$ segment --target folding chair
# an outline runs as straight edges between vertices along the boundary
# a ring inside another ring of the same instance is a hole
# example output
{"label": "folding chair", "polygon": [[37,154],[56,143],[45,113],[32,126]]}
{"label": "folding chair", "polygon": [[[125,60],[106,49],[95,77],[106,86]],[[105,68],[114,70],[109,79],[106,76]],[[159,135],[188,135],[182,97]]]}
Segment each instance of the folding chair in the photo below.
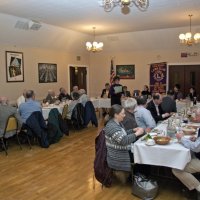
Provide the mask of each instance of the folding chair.
{"label": "folding chair", "polygon": [[2,144],[3,149],[4,149],[7,157],[8,154],[7,149],[5,144],[4,139],[6,139],[10,137],[12,136],[9,136],[9,133],[14,132],[15,132],[15,133],[17,137],[18,142],[20,146],[20,149],[22,149],[22,148],[18,135],[18,123],[16,118],[12,115],[8,117],[4,131],[3,135],[0,137]]}

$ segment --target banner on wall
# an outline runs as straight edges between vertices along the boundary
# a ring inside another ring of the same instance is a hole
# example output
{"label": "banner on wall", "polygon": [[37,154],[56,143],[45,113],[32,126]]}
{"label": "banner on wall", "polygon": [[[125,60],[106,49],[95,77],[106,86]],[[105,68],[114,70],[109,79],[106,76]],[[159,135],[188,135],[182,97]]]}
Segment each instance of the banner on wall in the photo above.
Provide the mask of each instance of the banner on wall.
{"label": "banner on wall", "polygon": [[153,93],[166,93],[166,89],[167,75],[167,63],[165,62],[161,62],[163,63],[154,63],[150,65],[150,91]]}

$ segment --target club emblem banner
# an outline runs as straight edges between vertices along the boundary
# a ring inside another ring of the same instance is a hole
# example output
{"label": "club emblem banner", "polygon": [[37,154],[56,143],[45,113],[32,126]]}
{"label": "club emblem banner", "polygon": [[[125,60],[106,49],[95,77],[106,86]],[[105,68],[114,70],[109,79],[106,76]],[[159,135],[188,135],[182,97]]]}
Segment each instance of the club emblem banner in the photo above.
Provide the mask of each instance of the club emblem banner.
{"label": "club emblem banner", "polygon": [[150,65],[150,91],[153,93],[166,93],[166,89],[167,75],[167,63],[163,62],[161,63],[154,63]]}

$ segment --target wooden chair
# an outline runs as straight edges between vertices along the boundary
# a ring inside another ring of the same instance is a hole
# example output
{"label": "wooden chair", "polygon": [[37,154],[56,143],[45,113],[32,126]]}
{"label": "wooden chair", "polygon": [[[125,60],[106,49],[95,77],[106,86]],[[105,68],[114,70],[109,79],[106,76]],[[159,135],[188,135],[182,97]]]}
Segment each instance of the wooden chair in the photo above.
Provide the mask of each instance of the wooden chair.
{"label": "wooden chair", "polygon": [[14,132],[16,133],[17,139],[20,146],[20,149],[22,149],[22,148],[18,135],[19,131],[18,133],[18,123],[16,118],[12,115],[8,117],[4,131],[3,135],[0,137],[2,144],[3,149],[4,149],[7,157],[8,154],[5,142],[4,140],[10,137],[12,136],[7,136],[10,134],[8,133]]}

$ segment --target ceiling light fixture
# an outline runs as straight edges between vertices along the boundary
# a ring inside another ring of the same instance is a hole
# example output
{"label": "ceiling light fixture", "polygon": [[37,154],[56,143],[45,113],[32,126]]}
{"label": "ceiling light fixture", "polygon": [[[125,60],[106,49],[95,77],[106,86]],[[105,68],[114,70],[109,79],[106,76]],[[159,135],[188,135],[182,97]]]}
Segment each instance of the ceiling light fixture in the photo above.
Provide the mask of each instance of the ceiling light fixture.
{"label": "ceiling light fixture", "polygon": [[100,0],[100,5],[105,8],[103,9],[107,12],[113,11],[112,10],[113,8],[117,6],[126,7],[132,7],[134,5],[141,11],[146,11],[149,6],[149,0]]}
{"label": "ceiling light fixture", "polygon": [[96,27],[93,27],[94,41],[92,42],[86,42],[86,49],[89,51],[95,52],[103,50],[103,44],[104,43],[100,42],[99,43],[95,41],[95,31]]}
{"label": "ceiling light fixture", "polygon": [[194,36],[192,35],[191,28],[191,19],[193,15],[189,14],[191,15],[188,15],[190,19],[190,32],[188,32],[185,34],[182,33],[179,35],[180,43],[188,46],[193,46],[191,45],[196,44],[200,42],[200,33],[195,33]]}

